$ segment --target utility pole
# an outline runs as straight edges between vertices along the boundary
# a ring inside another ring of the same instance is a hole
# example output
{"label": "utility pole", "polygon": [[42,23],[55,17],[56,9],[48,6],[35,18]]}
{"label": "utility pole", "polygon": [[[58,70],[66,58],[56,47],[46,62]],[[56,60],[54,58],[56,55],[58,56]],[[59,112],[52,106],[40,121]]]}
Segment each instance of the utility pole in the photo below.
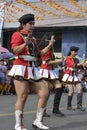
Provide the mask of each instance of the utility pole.
{"label": "utility pole", "polygon": [[4,9],[5,11],[4,5],[5,7],[4,3],[1,3],[0,6],[0,15],[1,13],[0,18],[0,46],[2,46],[2,32],[4,19]]}

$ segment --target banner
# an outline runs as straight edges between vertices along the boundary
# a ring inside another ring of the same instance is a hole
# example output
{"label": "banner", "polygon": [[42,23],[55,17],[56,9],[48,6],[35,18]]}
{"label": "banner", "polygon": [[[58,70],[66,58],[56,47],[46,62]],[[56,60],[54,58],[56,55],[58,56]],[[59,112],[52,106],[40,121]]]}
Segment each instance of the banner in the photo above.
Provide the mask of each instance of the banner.
{"label": "banner", "polygon": [[83,17],[83,15],[79,13],[78,13],[75,11],[73,11],[63,6],[56,1],[54,0],[48,0],[50,1],[46,0],[42,0],[40,1],[45,3],[43,4],[45,4],[56,10],[61,11],[57,14],[61,15],[61,13],[63,13],[68,16],[75,18],[80,17],[78,18]]}
{"label": "banner", "polygon": [[4,4],[2,3],[0,3],[0,40],[1,38],[2,30],[4,18]]}

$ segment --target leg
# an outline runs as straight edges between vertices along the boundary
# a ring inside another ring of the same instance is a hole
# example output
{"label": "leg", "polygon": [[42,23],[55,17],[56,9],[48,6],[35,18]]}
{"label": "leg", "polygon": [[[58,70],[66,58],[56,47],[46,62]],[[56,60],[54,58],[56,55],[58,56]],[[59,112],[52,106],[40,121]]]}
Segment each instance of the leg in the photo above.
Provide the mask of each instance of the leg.
{"label": "leg", "polygon": [[24,107],[28,94],[29,86],[28,82],[24,81],[22,81],[14,80],[15,87],[17,96],[17,100],[15,106],[15,120],[16,118],[15,130],[28,130],[26,129],[25,129],[22,121],[23,117],[23,113]]}
{"label": "leg", "polygon": [[73,91],[73,85],[71,84],[69,84],[67,85],[69,90],[68,94],[67,105],[67,110],[72,110],[72,101],[74,89]]}
{"label": "leg", "polygon": [[2,84],[2,90],[1,94],[4,95],[6,95],[6,84]]}
{"label": "leg", "polygon": [[7,87],[5,82],[5,78],[3,78],[1,79],[2,87],[2,93],[0,94],[5,95],[6,95],[6,87]]}
{"label": "leg", "polygon": [[45,107],[43,115],[45,117],[50,117],[50,116],[47,112],[47,108]]}
{"label": "leg", "polygon": [[43,125],[43,117],[44,109],[46,106],[48,100],[49,94],[48,83],[46,81],[42,80],[43,81],[36,82],[31,85],[34,86],[30,89],[32,89],[32,91],[37,93],[39,97],[38,102],[37,111],[36,118],[32,126],[35,128],[37,128],[37,127],[41,129],[49,129],[47,126]]}
{"label": "leg", "polygon": [[2,85],[0,82],[0,94],[1,96],[3,86]]}
{"label": "leg", "polygon": [[55,93],[53,107],[53,112],[52,110],[53,114],[54,114],[60,117],[64,116],[64,115],[59,109],[60,102],[62,94],[62,85],[61,84],[57,79],[54,83],[55,89]]}
{"label": "leg", "polygon": [[9,83],[7,89],[7,94],[10,95],[11,94],[10,89],[11,91],[11,85]]}
{"label": "leg", "polygon": [[[46,80],[48,83],[49,91],[53,91],[54,87],[52,83],[48,80]],[[45,108],[44,113],[43,117],[44,116],[45,117],[50,117],[50,116],[47,112],[47,108]],[[50,94],[49,95],[50,97]]]}
{"label": "leg", "polygon": [[77,109],[82,110],[80,111],[85,111],[85,110],[82,106],[82,99],[83,95],[81,83],[77,84],[76,85],[78,91],[77,98]]}

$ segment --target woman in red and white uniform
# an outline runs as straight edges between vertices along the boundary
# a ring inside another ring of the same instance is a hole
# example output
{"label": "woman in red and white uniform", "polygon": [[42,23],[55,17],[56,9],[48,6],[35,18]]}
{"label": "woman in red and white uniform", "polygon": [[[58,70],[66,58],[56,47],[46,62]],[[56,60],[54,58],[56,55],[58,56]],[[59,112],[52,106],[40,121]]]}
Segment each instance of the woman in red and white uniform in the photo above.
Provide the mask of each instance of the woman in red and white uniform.
{"label": "woman in red and white uniform", "polygon": [[67,85],[69,90],[68,97],[67,108],[68,110],[72,110],[72,104],[73,90],[74,92],[73,87],[73,85],[75,85],[78,91],[77,98],[77,109],[81,109],[79,110],[84,111],[83,107],[82,106],[82,95],[83,95],[82,91],[81,80],[79,76],[79,70],[82,65],[83,67],[83,62],[81,63],[79,63],[79,61],[76,57],[77,53],[79,49],[78,47],[73,46],[69,48],[71,49],[70,50],[68,55],[65,61],[65,72],[63,76],[62,81],[66,83],[66,87]]}
{"label": "woman in red and white uniform", "polygon": [[[50,49],[49,47],[49,51],[43,55],[42,54],[41,60],[42,58],[41,70],[40,68],[40,73],[45,80],[46,78],[46,81],[50,83],[51,87],[53,86],[55,89],[55,94],[54,98],[53,107],[52,113],[56,115],[57,116],[61,117],[65,115],[59,110],[59,107],[62,94],[62,86],[61,82],[58,78],[58,74],[54,71],[54,66],[59,64],[62,63],[62,60],[61,60],[57,62],[55,60],[53,54],[53,48],[52,50],[53,46],[53,44]],[[53,35],[52,37],[54,37]]]}
{"label": "woman in red and white uniform", "polygon": [[[46,105],[49,94],[49,92],[48,85],[46,81],[42,79],[42,77],[38,70],[38,69],[35,65],[36,59],[36,55],[38,51],[36,40],[32,35],[34,28],[35,19],[33,14],[25,14],[19,19],[20,27],[18,31],[13,33],[11,40],[11,47],[14,53],[17,57],[18,58],[14,60],[14,62],[13,66],[8,75],[13,77],[14,78],[14,82],[17,95],[17,100],[15,106],[15,118],[16,122],[15,126],[15,130],[26,130],[28,129],[24,128],[23,121],[23,114],[25,103],[29,93],[33,91],[34,92],[39,96],[37,108],[36,120],[34,121],[33,125],[35,128],[37,127],[41,129],[48,129],[50,128],[44,125],[43,125],[42,121],[44,109]],[[54,43],[52,39],[49,42],[48,46],[44,49],[46,50],[39,51],[39,52],[41,55],[47,52],[51,45]],[[37,82],[34,81],[38,80],[37,81]],[[33,82],[30,82],[31,81]]]}

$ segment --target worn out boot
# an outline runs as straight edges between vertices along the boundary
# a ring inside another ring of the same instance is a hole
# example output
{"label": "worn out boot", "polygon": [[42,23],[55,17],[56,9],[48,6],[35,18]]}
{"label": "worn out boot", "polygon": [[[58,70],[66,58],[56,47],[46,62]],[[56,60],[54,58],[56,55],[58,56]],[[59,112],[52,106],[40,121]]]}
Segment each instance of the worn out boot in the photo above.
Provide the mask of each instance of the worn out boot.
{"label": "worn out boot", "polygon": [[77,96],[77,109],[82,110],[80,111],[85,111],[85,110],[82,106],[82,100],[83,94],[82,93],[78,93]]}
{"label": "worn out boot", "polygon": [[26,130],[28,129],[24,128],[23,121],[22,122],[23,118],[23,114],[22,111],[18,110],[16,110],[15,113],[16,124],[14,130]]}
{"label": "worn out boot", "polygon": [[55,114],[55,115],[61,117],[65,115],[59,110],[59,107],[62,94],[62,88],[56,88],[55,90],[55,94],[53,106],[53,110],[52,113]]}
{"label": "worn out boot", "polygon": [[44,108],[39,108],[41,109],[37,112],[36,116],[36,120],[33,122],[32,126],[34,126],[32,127],[36,129],[37,128],[45,130],[48,130],[50,128],[44,125],[43,124],[43,116]]}

